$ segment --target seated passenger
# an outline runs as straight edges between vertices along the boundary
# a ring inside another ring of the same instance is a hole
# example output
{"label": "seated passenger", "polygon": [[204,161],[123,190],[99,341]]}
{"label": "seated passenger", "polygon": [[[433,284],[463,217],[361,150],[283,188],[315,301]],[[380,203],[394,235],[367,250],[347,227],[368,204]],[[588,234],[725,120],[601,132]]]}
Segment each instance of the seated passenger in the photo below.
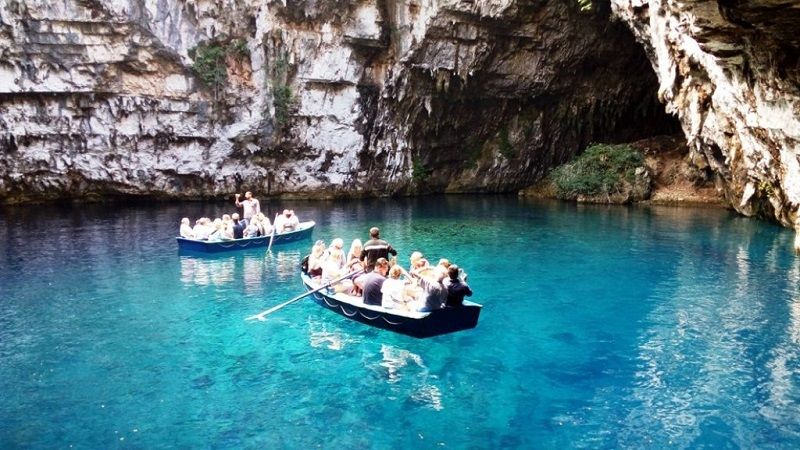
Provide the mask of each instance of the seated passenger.
{"label": "seated passenger", "polygon": [[286,220],[286,216],[288,213],[288,209],[284,209],[283,213],[276,215],[275,221],[274,221],[273,225],[275,229],[275,233],[282,233],[284,228],[284,224]]}
{"label": "seated passenger", "polygon": [[254,219],[258,222],[259,232],[261,236],[268,236],[272,235],[273,231],[273,227],[269,218],[264,215],[263,213],[259,212]]}
{"label": "seated passenger", "polygon": [[[324,257],[322,264],[321,284],[326,284],[338,279],[347,274],[343,269],[344,259],[344,252],[339,248],[332,246],[329,252]],[[353,284],[351,280],[347,279],[338,282],[332,286],[336,293],[351,292]]]}
{"label": "seated passenger", "polygon": [[225,213],[222,217],[222,220],[224,228],[224,234],[225,238],[230,239],[234,239],[233,232],[233,223],[230,215]]}
{"label": "seated passenger", "polygon": [[423,257],[422,253],[418,251],[414,251],[410,256],[410,266],[409,270],[412,271],[416,269],[420,266],[420,262],[423,258]]}
{"label": "seated passenger", "polygon": [[396,264],[389,270],[388,278],[384,282],[381,289],[382,294],[382,307],[389,309],[397,308],[398,309],[408,309],[408,302],[414,299],[406,297],[406,289],[408,284],[410,284],[409,280],[404,280],[399,277],[404,274],[408,275],[400,265]]}
{"label": "seated passenger", "polygon": [[346,258],[346,266],[350,272],[363,269],[363,265],[360,259],[361,254],[363,249],[362,243],[360,239],[354,239],[352,242]]}
{"label": "seated passenger", "polygon": [[472,296],[472,291],[466,283],[459,278],[460,274],[459,267],[454,264],[449,266],[448,271],[448,278],[444,284],[447,290],[446,307],[459,307],[463,306],[463,300],[465,296]]}
{"label": "seated passenger", "polygon": [[341,260],[339,269],[343,269],[345,266],[345,259],[343,251],[343,240],[340,238],[336,238],[331,241],[331,244],[327,251],[329,255],[333,252],[338,250],[341,255]]}
{"label": "seated passenger", "polygon": [[283,227],[281,232],[285,232],[294,231],[299,228],[299,218],[295,215],[293,210],[285,210],[284,215],[285,219],[283,223]]}
{"label": "seated passenger", "polygon": [[324,261],[325,247],[324,241],[318,240],[312,248],[311,253],[309,257],[308,264],[308,275],[312,277],[321,277],[323,268],[322,269],[322,265]]}
{"label": "seated passenger", "polygon": [[180,232],[180,236],[184,238],[190,239],[194,239],[195,235],[191,226],[190,227],[190,222],[189,218],[184,217],[181,221]]}
{"label": "seated passenger", "polygon": [[381,291],[389,267],[388,262],[385,258],[378,258],[373,271],[361,277],[359,277],[362,281],[361,289],[363,293],[363,303],[369,305],[381,306],[383,295]]}
{"label": "seated passenger", "polygon": [[258,219],[254,217],[249,222],[243,232],[243,236],[246,238],[252,238],[261,236],[260,230],[258,224]]}
{"label": "seated passenger", "polygon": [[195,239],[202,240],[206,240],[209,236],[214,230],[209,218],[204,217],[197,220],[193,231]]}
{"label": "seated passenger", "polygon": [[233,239],[242,239],[244,236],[245,224],[241,221],[240,221],[238,213],[234,213],[231,217],[232,221],[232,225],[231,230]]}
{"label": "seated passenger", "polygon": [[223,241],[230,240],[225,229],[226,228],[224,222],[218,218],[214,220],[213,225],[214,231],[209,234],[208,239],[209,242],[218,242]]}
{"label": "seated passenger", "polygon": [[447,290],[442,282],[446,274],[441,271],[434,271],[428,276],[423,276],[419,273],[425,269],[424,267],[411,272],[411,275],[417,278],[423,291],[417,301],[417,311],[426,312],[441,309],[445,303],[447,298]]}

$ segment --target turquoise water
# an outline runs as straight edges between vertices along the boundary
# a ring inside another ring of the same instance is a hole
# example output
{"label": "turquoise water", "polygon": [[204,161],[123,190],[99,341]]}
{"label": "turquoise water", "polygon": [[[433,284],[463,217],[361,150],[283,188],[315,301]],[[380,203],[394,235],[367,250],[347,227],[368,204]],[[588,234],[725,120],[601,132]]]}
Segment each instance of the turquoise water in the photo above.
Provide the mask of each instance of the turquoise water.
{"label": "turquoise water", "polygon": [[421,199],[294,203],[301,218],[319,222],[313,239],[366,237],[369,226],[378,225],[406,263],[412,250],[422,250],[432,261],[445,256],[467,269],[475,300],[485,305],[478,328],[422,341],[349,321],[306,300],[287,307],[260,323],[243,319],[302,292],[296,267],[311,242],[217,257],[179,256],[174,238],[181,216],[215,215],[231,209],[224,205],[37,207],[0,210],[0,448],[558,448],[798,448],[800,438],[800,262],[791,252],[793,232],[716,209],[634,208],[535,202],[509,197],[434,197]]}

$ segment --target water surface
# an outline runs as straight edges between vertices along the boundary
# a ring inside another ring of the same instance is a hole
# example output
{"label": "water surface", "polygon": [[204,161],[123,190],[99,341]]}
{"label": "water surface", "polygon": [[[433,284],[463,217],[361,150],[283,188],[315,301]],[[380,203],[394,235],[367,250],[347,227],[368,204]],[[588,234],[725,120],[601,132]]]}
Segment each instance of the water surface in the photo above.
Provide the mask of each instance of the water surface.
{"label": "water surface", "polygon": [[271,212],[291,205],[302,218],[319,222],[313,239],[366,238],[368,227],[378,224],[405,264],[411,252],[419,249],[432,261],[444,256],[467,269],[475,300],[485,305],[478,328],[423,341],[351,322],[306,300],[286,308],[257,324],[243,319],[301,293],[296,266],[313,241],[214,257],[180,256],[174,238],[181,216],[219,215],[233,209],[221,204],[58,206],[19,207],[0,211],[0,447],[5,448],[189,448],[517,448],[702,447],[795,448],[800,444],[800,262],[791,254],[792,232],[716,209],[611,207],[528,201],[510,197],[435,197],[418,199],[270,204]]}

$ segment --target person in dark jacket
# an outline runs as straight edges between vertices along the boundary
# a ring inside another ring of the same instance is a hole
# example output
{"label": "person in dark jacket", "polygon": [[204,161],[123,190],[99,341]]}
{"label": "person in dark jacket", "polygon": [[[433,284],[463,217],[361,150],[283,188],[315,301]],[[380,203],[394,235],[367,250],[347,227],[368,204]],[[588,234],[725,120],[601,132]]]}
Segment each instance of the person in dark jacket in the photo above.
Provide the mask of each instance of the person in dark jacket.
{"label": "person in dark jacket", "polygon": [[232,216],[233,224],[232,228],[233,232],[233,239],[241,239],[245,236],[243,234],[246,227],[245,223],[241,222],[239,216],[236,212]]}
{"label": "person in dark jacket", "polygon": [[397,251],[384,240],[380,239],[379,234],[379,229],[373,226],[370,230],[370,239],[364,243],[362,252],[360,258],[361,261],[365,261],[366,272],[371,272],[375,266],[376,261],[380,258],[384,258],[388,260],[390,254],[394,256],[397,256]]}
{"label": "person in dark jacket", "polygon": [[465,296],[472,296],[472,289],[466,284],[466,282],[459,279],[459,267],[452,263],[448,268],[448,275],[449,279],[444,283],[447,289],[446,307],[459,307],[463,306],[463,300]]}

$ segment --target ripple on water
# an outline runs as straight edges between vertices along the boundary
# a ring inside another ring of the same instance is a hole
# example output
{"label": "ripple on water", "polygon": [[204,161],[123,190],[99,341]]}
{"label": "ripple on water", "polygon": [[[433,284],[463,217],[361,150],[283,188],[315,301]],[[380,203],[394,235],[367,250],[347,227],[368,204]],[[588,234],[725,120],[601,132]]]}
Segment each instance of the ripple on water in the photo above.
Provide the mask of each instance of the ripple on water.
{"label": "ripple on water", "polygon": [[[319,222],[313,239],[362,238],[373,223],[400,252],[397,259],[406,264],[411,250],[420,250],[432,261],[444,256],[466,268],[476,301],[486,304],[477,329],[421,341],[357,324],[304,299],[256,323],[243,319],[295,296],[301,290],[296,268],[311,241],[259,251],[209,257],[178,255],[173,237],[179,217],[230,213],[230,205],[198,203],[147,207],[18,208],[0,216],[0,414],[0,441],[12,447],[109,447],[328,448],[582,448],[700,447],[793,448],[800,445],[800,261],[787,251],[793,234],[760,222],[739,219],[724,211],[665,208],[633,208],[534,202],[514,197],[427,197],[423,199],[376,199],[353,202],[296,203],[296,212]],[[47,233],[23,226],[40,222]]]}

